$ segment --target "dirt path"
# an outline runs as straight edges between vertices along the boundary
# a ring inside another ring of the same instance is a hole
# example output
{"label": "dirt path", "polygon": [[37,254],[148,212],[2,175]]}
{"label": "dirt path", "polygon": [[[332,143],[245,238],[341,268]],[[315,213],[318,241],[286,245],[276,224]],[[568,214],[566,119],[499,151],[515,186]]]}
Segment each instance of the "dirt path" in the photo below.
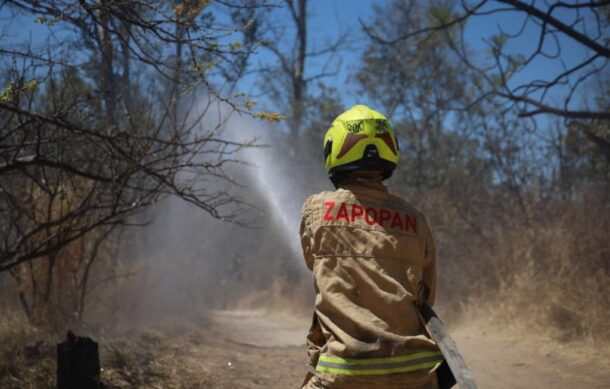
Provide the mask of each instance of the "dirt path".
{"label": "dirt path", "polygon": [[214,322],[217,329],[222,329],[222,332],[231,334],[233,341],[247,345],[270,348],[277,347],[283,347],[300,346],[304,344],[304,339],[308,329],[308,323],[304,320],[299,318],[287,316],[269,315],[263,311],[247,310],[239,311],[218,311],[214,312]]}
{"label": "dirt path", "polygon": [[544,388],[563,389],[586,388],[610,388],[610,366],[607,353],[603,356],[599,351],[589,350],[575,350],[575,345],[558,345],[554,343],[545,342],[540,339],[527,339],[509,332],[498,332],[488,325],[477,322],[471,322],[459,326],[451,331],[452,335],[481,388],[511,389],[516,388]]}
{"label": "dirt path", "polygon": [[[574,346],[562,346],[546,344],[540,340],[528,340],[503,332],[495,331],[490,325],[479,322],[470,322],[453,329],[451,332],[467,363],[472,370],[480,388],[510,389],[517,388],[551,388],[555,389],[590,388],[608,388],[610,384],[610,367],[608,356],[589,350],[574,350]],[[269,315],[261,311],[226,311],[214,313],[214,330],[223,338],[230,338],[230,342],[243,350],[241,364],[250,365],[249,370],[254,372],[254,366],[266,358],[272,357],[282,365],[266,370],[269,374],[261,387],[270,388],[298,387],[299,379],[306,371],[306,362],[304,346],[304,339],[309,323],[307,319],[288,316]],[[251,360],[245,356],[253,356],[256,360]],[[294,383],[286,386],[289,381]],[[282,372],[277,369],[287,369]]]}

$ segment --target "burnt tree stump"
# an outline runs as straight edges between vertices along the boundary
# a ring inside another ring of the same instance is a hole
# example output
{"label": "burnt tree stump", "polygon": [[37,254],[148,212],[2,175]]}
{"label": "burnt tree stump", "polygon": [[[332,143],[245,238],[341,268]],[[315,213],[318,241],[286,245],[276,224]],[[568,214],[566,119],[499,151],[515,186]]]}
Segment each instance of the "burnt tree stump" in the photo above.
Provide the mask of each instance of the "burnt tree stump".
{"label": "burnt tree stump", "polygon": [[97,342],[88,337],[80,337],[68,330],[67,336],[67,340],[57,345],[57,389],[103,389],[100,379],[100,364],[98,346]]}

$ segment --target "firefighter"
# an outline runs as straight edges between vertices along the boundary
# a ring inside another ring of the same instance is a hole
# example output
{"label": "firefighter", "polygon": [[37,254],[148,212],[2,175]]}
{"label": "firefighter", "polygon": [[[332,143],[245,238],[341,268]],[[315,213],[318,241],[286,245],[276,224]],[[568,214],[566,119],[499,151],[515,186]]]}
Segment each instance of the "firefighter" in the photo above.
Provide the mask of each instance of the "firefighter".
{"label": "firefighter", "polygon": [[307,267],[313,272],[316,297],[312,325],[306,340],[312,369],[306,378],[302,388],[437,388],[436,370],[443,361],[435,342],[427,335],[417,305],[426,301],[431,307],[434,303],[436,274],[434,242],[424,216],[406,201],[389,193],[382,181],[391,176],[399,157],[399,146],[392,128],[384,115],[363,105],[356,105],[336,118],[324,138],[325,167],[336,190],[309,196],[302,209],[301,242]]}

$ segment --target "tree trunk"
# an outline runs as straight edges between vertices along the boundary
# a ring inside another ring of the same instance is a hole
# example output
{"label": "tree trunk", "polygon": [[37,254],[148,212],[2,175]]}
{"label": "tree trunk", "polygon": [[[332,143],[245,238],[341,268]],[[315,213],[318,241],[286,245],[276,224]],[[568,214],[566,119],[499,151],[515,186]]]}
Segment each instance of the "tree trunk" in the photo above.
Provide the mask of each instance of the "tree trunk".
{"label": "tree trunk", "polygon": [[295,21],[297,25],[297,40],[298,50],[296,62],[294,66],[293,81],[292,121],[291,132],[295,135],[294,139],[296,140],[299,134],[302,125],[303,111],[303,101],[305,89],[304,71],[305,67],[307,40],[307,0],[298,0],[298,9],[296,13]]}
{"label": "tree trunk", "polygon": [[106,113],[107,119],[110,124],[114,124],[115,108],[113,66],[113,48],[111,38],[111,33],[109,28],[110,18],[106,8],[108,7],[108,0],[100,0],[99,20],[100,42],[101,53],[100,64],[101,75],[100,80],[100,87],[106,108]]}
{"label": "tree trunk", "polygon": [[[182,68],[183,66],[182,61],[183,41],[185,32],[185,28],[183,24],[183,17],[178,17],[175,24],[175,34],[176,38],[175,49],[175,65],[174,78],[172,81],[172,89],[170,105],[170,109],[172,109],[172,119],[174,128],[178,127],[178,122],[180,119],[179,112],[179,106],[181,91]],[[185,3],[181,0],[174,1],[174,6],[180,5]]]}

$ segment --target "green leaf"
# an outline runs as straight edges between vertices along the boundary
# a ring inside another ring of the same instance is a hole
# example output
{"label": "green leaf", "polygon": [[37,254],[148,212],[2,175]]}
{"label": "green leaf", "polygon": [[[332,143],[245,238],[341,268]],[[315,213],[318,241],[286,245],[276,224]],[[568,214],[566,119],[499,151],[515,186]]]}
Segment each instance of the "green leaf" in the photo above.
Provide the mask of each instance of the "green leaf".
{"label": "green leaf", "polygon": [[15,90],[14,85],[12,82],[8,82],[10,83],[0,92],[0,102],[5,103],[10,103],[13,98],[15,94]]}

